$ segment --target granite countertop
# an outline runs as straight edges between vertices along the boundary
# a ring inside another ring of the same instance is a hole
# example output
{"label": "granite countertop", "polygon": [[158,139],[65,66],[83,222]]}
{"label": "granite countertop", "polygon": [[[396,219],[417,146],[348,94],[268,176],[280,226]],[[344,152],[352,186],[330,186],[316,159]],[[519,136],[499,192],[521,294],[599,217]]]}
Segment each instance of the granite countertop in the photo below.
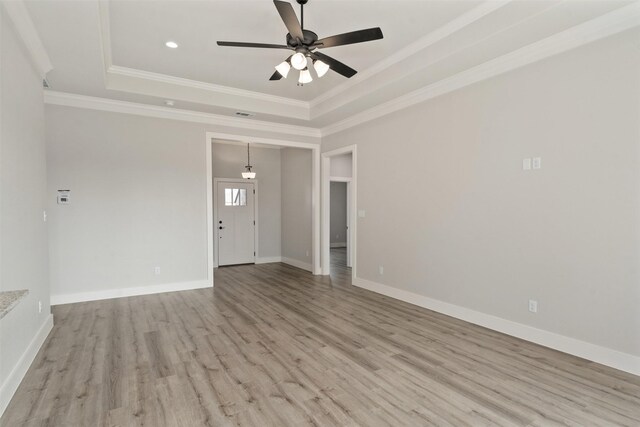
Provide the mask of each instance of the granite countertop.
{"label": "granite countertop", "polygon": [[26,289],[21,290],[8,291],[0,292],[0,320],[15,307],[21,299],[22,299],[30,292]]}

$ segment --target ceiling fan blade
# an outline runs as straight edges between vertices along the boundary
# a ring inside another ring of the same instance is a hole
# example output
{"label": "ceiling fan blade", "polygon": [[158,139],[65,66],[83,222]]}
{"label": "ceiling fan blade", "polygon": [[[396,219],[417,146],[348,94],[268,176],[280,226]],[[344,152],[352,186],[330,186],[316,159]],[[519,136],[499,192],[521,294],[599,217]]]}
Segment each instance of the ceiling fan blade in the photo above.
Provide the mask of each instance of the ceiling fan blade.
{"label": "ceiling fan blade", "polygon": [[341,62],[333,58],[323,54],[319,52],[311,52],[310,56],[314,59],[320,60],[325,63],[334,71],[348,78],[350,78],[355,75],[357,71],[348,66]]}
{"label": "ceiling fan blade", "polygon": [[272,81],[274,81],[282,79],[283,76],[276,70],[272,76],[271,76],[269,80]]}
{"label": "ceiling fan blade", "polygon": [[381,39],[384,37],[382,31],[379,27],[367,29],[332,36],[321,39],[316,42],[317,48],[323,48],[339,46],[371,41]]}
{"label": "ceiling fan blade", "polygon": [[285,45],[269,44],[258,43],[242,42],[217,41],[218,46],[235,47],[261,48],[282,49],[289,49],[289,47]]}
{"label": "ceiling fan blade", "polygon": [[274,0],[274,3],[291,36],[300,40],[304,40],[304,37],[300,23],[291,4],[285,1]]}

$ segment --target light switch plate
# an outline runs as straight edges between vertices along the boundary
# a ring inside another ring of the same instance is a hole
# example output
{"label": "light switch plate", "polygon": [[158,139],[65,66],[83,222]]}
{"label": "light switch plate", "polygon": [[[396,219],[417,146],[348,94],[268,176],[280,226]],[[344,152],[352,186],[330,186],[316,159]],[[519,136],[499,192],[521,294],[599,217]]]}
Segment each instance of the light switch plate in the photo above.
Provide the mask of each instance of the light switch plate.
{"label": "light switch plate", "polygon": [[541,157],[537,157],[532,159],[532,166],[534,170],[542,169],[541,168]]}
{"label": "light switch plate", "polygon": [[57,201],[58,204],[63,204],[65,205],[70,203],[70,190],[58,190]]}
{"label": "light switch plate", "polygon": [[358,210],[358,217],[363,218],[365,218],[366,213],[365,210]]}
{"label": "light switch plate", "polygon": [[522,169],[525,170],[531,170],[532,168],[532,163],[531,158],[525,158],[524,160],[523,158]]}

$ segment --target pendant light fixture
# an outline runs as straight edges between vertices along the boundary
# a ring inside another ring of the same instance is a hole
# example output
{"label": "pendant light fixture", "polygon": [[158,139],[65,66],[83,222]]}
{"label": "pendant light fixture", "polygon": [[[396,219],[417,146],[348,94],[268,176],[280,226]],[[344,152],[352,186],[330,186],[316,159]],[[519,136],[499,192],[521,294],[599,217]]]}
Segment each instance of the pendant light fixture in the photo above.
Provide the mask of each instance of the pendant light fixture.
{"label": "pendant light fixture", "polygon": [[252,167],[250,163],[250,160],[249,143],[247,143],[247,160],[248,158],[247,164],[245,167],[246,171],[242,172],[242,175],[243,179],[253,179],[256,177],[256,173],[251,171]]}

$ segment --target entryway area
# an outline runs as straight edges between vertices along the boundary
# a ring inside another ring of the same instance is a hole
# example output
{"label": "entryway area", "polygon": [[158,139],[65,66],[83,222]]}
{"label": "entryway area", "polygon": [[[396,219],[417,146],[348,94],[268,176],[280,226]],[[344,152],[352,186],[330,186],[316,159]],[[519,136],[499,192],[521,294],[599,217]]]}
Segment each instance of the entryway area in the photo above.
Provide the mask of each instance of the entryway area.
{"label": "entryway area", "polygon": [[235,138],[231,135],[207,133],[208,141],[207,145],[210,225],[209,243],[211,268],[250,264],[285,263],[317,275],[320,271],[320,190],[320,154],[318,145],[251,137]]}

